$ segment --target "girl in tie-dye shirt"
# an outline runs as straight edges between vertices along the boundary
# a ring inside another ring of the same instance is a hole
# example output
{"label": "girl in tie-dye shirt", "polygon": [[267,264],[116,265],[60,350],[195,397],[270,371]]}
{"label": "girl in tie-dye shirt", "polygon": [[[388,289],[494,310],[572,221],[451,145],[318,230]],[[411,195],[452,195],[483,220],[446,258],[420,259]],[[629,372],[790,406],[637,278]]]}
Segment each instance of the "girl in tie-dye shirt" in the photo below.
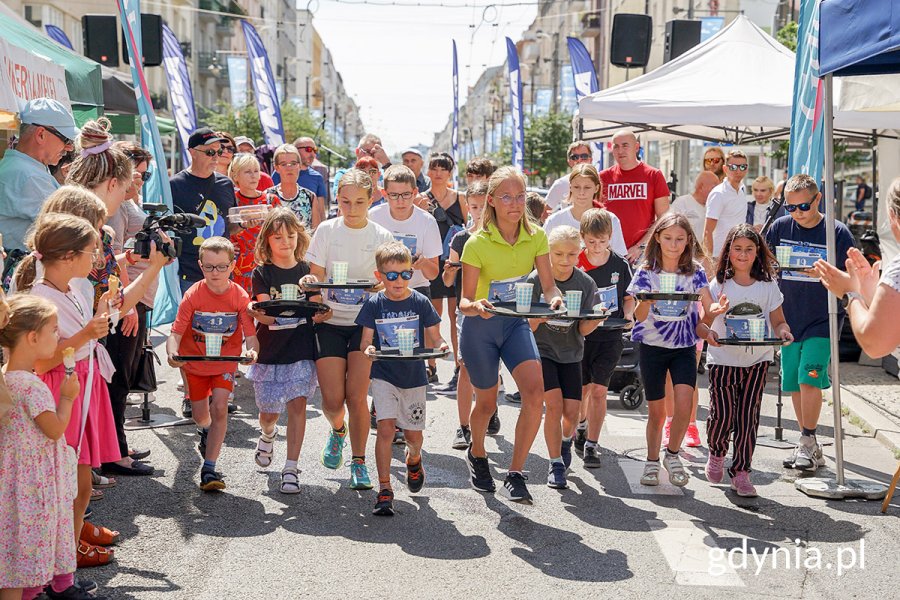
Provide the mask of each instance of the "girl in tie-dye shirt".
{"label": "girl in tie-dye shirt", "polygon": [[[670,374],[674,389],[675,412],[671,422],[670,437],[663,463],[672,485],[685,486],[689,477],[677,455],[690,420],[693,394],[697,375],[695,346],[698,340],[696,332],[699,319],[698,303],[692,300],[664,301],[640,301],[635,311],[636,324],[631,338],[639,343],[641,376],[644,383],[649,413],[647,428],[648,454],[641,483],[645,485],[659,485],[659,451],[666,414],[664,403],[666,376]],[[662,274],[675,274],[675,291],[700,295],[711,303],[706,273],[696,260],[703,256],[688,220],[682,214],[668,213],[658,220],[647,245],[643,262],[635,273],[626,293],[634,296],[642,292],[660,292]]]}

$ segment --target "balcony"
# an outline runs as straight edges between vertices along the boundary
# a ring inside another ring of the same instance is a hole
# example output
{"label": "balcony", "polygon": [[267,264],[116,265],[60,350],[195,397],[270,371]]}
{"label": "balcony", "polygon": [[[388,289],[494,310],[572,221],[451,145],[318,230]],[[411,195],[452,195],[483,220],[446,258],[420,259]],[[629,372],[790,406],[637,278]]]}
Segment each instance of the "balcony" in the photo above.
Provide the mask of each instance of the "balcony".
{"label": "balcony", "polygon": [[229,76],[228,74],[227,61],[223,58],[217,60],[215,52],[197,52],[198,71],[202,76],[213,77],[217,79],[224,84],[228,83]]}
{"label": "balcony", "polygon": [[583,14],[582,21],[583,28],[582,35],[584,37],[599,37],[602,33],[602,19],[599,11],[594,11]]}

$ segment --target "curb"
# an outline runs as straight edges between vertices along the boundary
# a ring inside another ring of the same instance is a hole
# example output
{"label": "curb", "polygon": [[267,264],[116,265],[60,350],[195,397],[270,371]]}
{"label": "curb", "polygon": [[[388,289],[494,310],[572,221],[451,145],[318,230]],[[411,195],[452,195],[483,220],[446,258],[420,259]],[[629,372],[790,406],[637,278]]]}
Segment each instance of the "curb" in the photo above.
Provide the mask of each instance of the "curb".
{"label": "curb", "polygon": [[841,386],[841,392],[842,406],[847,408],[851,415],[859,419],[862,425],[870,431],[879,442],[896,455],[900,452],[900,426],[892,420],[879,409],[845,386]]}

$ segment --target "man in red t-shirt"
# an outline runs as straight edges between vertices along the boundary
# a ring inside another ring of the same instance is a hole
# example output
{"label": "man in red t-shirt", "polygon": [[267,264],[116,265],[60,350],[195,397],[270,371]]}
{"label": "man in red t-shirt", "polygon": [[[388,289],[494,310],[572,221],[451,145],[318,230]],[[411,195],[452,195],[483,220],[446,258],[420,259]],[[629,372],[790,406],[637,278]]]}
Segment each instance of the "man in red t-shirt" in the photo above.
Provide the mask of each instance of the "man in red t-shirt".
{"label": "man in red t-shirt", "polygon": [[612,142],[612,153],[616,164],[602,171],[600,177],[603,183],[603,195],[606,209],[619,216],[628,251],[627,259],[634,264],[642,254],[641,246],[649,239],[654,222],[669,210],[670,194],[665,178],[660,170],[647,165],[637,158],[640,145],[636,137],[631,131],[623,130],[613,135]]}

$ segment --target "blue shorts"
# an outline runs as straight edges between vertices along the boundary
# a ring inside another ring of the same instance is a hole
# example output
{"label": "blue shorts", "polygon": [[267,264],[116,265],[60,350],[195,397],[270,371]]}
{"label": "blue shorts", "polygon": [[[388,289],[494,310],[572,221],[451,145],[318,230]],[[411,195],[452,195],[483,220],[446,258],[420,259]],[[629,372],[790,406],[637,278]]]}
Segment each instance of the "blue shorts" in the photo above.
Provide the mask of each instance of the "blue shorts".
{"label": "blue shorts", "polygon": [[465,357],[465,362],[473,387],[480,389],[489,389],[497,385],[499,365],[501,359],[511,373],[521,362],[529,360],[539,361],[540,357],[533,335],[525,319],[498,317],[487,319],[476,316],[465,316],[462,326],[459,344],[461,355]]}

